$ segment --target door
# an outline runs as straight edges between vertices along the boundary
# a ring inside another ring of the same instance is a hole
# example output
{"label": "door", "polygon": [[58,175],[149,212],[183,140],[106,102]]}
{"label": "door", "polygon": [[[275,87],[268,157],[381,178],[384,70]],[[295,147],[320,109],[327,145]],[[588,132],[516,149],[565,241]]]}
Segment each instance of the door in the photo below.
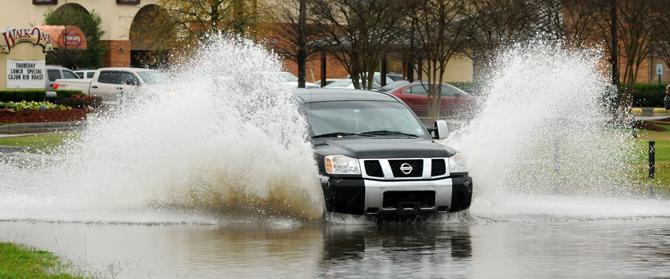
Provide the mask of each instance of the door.
{"label": "door", "polygon": [[428,107],[427,88],[420,84],[414,84],[402,89],[402,95],[401,99],[419,116],[426,116],[427,114]]}
{"label": "door", "polygon": [[136,85],[139,85],[139,81],[133,73],[125,71],[113,70],[100,71],[97,79],[91,83],[91,95],[101,97],[106,102],[116,102],[120,101],[120,97],[124,94],[134,89]]}
{"label": "door", "polygon": [[121,82],[121,71],[116,71],[109,70],[107,71],[100,71],[97,80],[94,80],[91,82],[90,95],[100,97],[102,98],[104,102],[117,102],[122,89]]}
{"label": "door", "polygon": [[442,102],[441,112],[449,115],[453,115],[461,112],[466,109],[466,103],[467,97],[464,92],[457,88],[451,85],[447,84],[442,84],[442,92],[441,96]]}
{"label": "door", "polygon": [[57,69],[48,69],[47,71],[48,81],[47,79],[46,90],[49,91],[54,90],[53,87],[54,81],[57,79],[61,79],[61,72]]}

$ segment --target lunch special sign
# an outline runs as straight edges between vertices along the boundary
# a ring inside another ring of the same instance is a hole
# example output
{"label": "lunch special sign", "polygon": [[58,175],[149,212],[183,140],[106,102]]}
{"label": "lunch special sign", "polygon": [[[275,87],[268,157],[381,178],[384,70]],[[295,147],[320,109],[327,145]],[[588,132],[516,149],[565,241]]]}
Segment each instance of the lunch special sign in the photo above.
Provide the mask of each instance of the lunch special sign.
{"label": "lunch special sign", "polygon": [[7,60],[7,88],[44,88],[46,81],[46,66],[44,60],[33,61],[21,60]]}

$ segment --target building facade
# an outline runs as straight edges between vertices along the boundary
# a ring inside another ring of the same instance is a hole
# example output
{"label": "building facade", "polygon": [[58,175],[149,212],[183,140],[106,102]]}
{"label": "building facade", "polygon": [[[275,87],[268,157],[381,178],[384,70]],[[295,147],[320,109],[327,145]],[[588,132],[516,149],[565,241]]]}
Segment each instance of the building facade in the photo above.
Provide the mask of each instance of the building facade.
{"label": "building facade", "polygon": [[104,60],[105,66],[131,66],[131,54],[135,51],[143,51],[138,49],[133,49],[130,36],[131,25],[141,17],[145,11],[159,7],[156,0],[37,0],[4,0],[0,9],[0,31],[12,27],[20,27],[24,28],[43,25],[45,14],[51,10],[56,10],[67,6],[79,8],[89,12],[94,11],[101,17],[104,34],[102,38],[107,47]]}
{"label": "building facade", "polygon": [[[46,14],[50,11],[66,8],[77,8],[87,12],[94,12],[101,17],[104,34],[102,40],[106,47],[103,63],[104,66],[124,67],[140,65],[135,61],[147,52],[156,51],[164,51],[138,39],[134,39],[131,30],[133,25],[150,24],[150,11],[160,9],[159,0],[3,0],[0,9],[0,30],[17,27],[26,28],[42,25]],[[459,56],[450,63],[445,76],[447,81],[471,81],[473,76],[472,61],[468,58]],[[344,78],[347,74],[343,67],[332,55],[328,55],[327,78]],[[308,61],[307,80],[312,81],[320,79],[319,55]],[[407,72],[399,58],[389,57],[389,72]],[[297,73],[297,68],[292,61],[286,61],[285,66],[288,71]],[[419,77],[415,73],[413,77]]]}

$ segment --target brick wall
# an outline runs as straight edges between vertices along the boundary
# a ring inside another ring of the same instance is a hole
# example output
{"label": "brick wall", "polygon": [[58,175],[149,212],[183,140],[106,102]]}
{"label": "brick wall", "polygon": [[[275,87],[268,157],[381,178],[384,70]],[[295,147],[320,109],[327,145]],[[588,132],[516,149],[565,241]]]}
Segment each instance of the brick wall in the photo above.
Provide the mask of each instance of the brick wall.
{"label": "brick wall", "polygon": [[108,67],[129,67],[130,65],[131,44],[130,40],[106,40],[102,42],[105,43],[107,50],[103,62],[103,66]]}
{"label": "brick wall", "polygon": [[[337,60],[335,56],[331,55],[327,55],[326,59],[326,63],[327,67],[326,70],[327,78],[346,78],[348,74],[343,65]],[[314,54],[306,63],[306,82],[313,82],[320,79],[321,75],[320,54]],[[297,65],[294,61],[287,59],[284,62],[284,66],[285,70],[297,75],[298,72]]]}

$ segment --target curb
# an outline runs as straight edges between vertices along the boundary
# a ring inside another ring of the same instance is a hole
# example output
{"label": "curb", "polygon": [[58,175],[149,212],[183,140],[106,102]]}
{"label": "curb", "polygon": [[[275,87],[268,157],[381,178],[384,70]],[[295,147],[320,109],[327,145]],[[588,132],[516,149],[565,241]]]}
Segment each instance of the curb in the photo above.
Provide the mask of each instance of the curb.
{"label": "curb", "polygon": [[646,109],[652,109],[650,110],[654,113],[664,113],[669,112],[664,108],[659,108],[657,107],[653,108],[649,108],[633,107],[632,109],[631,107],[631,112],[636,113],[641,113]]}

